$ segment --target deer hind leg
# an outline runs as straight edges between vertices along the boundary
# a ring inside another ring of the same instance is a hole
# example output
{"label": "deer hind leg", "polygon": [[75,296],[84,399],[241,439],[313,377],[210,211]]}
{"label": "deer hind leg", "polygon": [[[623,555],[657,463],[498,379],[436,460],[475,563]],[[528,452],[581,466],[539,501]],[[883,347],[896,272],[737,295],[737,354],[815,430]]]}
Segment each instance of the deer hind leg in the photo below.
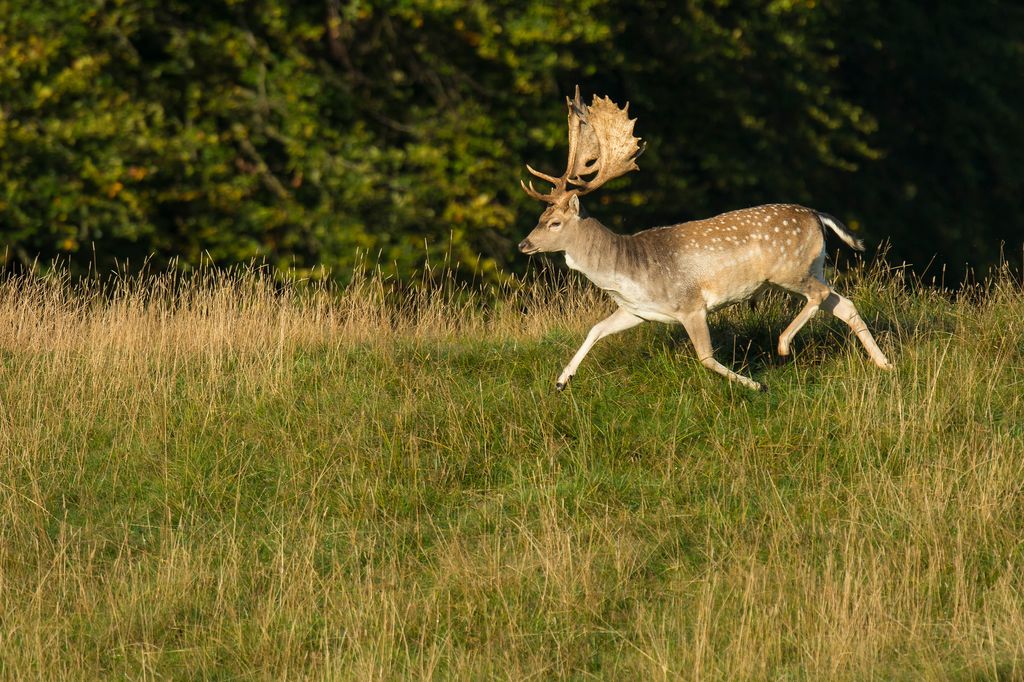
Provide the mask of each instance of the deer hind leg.
{"label": "deer hind leg", "polygon": [[782,356],[788,356],[793,338],[813,316],[831,293],[829,287],[822,281],[814,277],[809,277],[798,285],[791,285],[786,288],[805,297],[808,301],[803,308],[780,335],[778,346],[778,353]]}
{"label": "deer hind leg", "polygon": [[885,369],[892,369],[891,365],[879,347],[851,301],[832,290],[826,300],[820,306],[846,323],[856,335],[872,360],[879,367]]}
{"label": "deer hind leg", "polygon": [[706,367],[730,380],[738,383],[753,390],[761,390],[762,386],[758,383],[729,369],[714,359],[709,330],[706,319],[706,311],[702,309],[698,311],[679,315],[678,319],[683,325],[694,346],[699,361]]}
{"label": "deer hind leg", "polygon": [[611,315],[592,327],[584,342],[570,362],[564,369],[558,379],[556,385],[557,390],[562,391],[572,378],[581,362],[596,342],[606,336],[626,330],[642,323],[643,319],[632,314],[621,308]]}

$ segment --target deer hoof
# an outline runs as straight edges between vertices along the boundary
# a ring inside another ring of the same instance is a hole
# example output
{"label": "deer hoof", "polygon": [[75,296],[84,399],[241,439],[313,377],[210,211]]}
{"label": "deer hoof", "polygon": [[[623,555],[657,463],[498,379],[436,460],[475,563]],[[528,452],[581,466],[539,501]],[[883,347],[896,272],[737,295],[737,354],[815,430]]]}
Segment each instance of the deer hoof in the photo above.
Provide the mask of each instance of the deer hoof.
{"label": "deer hoof", "polygon": [[556,384],[556,388],[560,393],[566,388],[571,378],[571,377],[563,381],[558,381]]}

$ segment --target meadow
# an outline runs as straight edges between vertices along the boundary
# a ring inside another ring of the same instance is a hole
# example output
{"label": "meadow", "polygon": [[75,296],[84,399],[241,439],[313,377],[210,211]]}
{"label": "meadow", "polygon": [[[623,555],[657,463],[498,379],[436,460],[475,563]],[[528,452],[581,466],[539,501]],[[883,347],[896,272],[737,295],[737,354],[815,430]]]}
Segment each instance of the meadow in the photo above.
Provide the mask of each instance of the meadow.
{"label": "meadow", "polygon": [[612,309],[596,290],[569,275],[536,275],[495,287],[461,286],[442,276],[422,287],[400,288],[371,273],[346,286],[280,283],[260,268],[74,282],[63,273],[0,280],[0,676],[8,679],[401,679],[592,679],[992,680],[1024,678],[1024,291],[1007,271],[956,294],[919,285],[899,270],[877,264],[852,268],[837,284],[854,301],[897,369],[876,370],[843,323],[820,313],[796,339],[793,359],[775,356],[775,339],[799,305],[778,297],[714,314],[711,323],[719,359],[767,384],[762,394],[730,384],[699,366],[681,329],[652,323],[599,342],[565,393],[554,391],[554,380],[594,322]]}

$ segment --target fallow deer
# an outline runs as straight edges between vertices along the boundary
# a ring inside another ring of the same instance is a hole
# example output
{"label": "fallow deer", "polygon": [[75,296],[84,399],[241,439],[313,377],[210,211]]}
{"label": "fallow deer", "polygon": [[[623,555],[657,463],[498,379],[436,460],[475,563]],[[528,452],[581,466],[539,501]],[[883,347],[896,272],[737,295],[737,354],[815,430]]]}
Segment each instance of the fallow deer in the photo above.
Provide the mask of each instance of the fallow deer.
{"label": "fallow deer", "polygon": [[520,183],[529,196],[549,204],[528,236],[518,246],[523,253],[564,252],[567,266],[582,273],[620,306],[613,314],[595,325],[556,382],[558,390],[564,389],[593,345],[603,337],[634,327],[646,320],[683,324],[702,365],[753,390],[762,386],[715,361],[706,318],[710,310],[748,299],[766,287],[777,287],[805,297],[807,303],[779,337],[778,354],[788,356],[793,337],[821,307],[850,326],[875,364],[888,370],[891,366],[850,300],[833,291],[824,277],[826,227],[854,250],[865,248],[835,217],[799,205],[776,204],[738,210],[701,220],[650,229],[631,235],[618,235],[584,212],[579,199],[610,181],[638,168],[636,161],[645,147],[633,133],[636,120],[608,98],[594,96],[589,106],[581,101],[578,85],[573,99],[567,98],[569,151],[566,170],[560,178],[545,174],[527,166],[529,173],[554,185],[546,195],[538,192],[531,183]]}

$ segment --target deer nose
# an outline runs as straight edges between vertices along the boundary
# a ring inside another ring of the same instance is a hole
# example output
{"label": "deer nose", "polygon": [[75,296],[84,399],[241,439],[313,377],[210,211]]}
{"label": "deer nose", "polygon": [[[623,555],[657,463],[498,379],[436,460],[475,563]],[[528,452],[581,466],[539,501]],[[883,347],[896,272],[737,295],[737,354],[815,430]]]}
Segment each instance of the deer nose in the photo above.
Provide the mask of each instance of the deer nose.
{"label": "deer nose", "polygon": [[525,253],[532,249],[532,245],[528,238],[523,240],[519,243],[518,247],[521,252]]}

